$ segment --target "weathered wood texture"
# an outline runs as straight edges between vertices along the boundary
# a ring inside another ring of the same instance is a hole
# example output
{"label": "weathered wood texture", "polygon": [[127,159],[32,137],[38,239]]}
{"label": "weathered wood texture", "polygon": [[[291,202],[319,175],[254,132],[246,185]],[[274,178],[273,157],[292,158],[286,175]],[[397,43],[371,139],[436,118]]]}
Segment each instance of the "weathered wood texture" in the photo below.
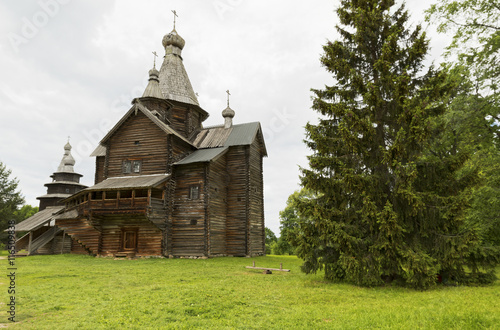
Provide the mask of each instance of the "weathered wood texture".
{"label": "weathered wood texture", "polygon": [[[205,215],[206,213],[204,201],[205,195],[204,191],[205,181],[204,172],[205,163],[195,164],[174,168],[173,176],[176,185],[174,195],[173,207],[171,221],[171,241],[172,247],[171,254],[175,256],[203,256],[207,255],[207,246],[205,236]],[[194,199],[190,199],[190,188],[197,185],[199,193],[198,198]]]}
{"label": "weathered wood texture", "polygon": [[229,149],[227,153],[227,171],[229,175],[229,181],[227,195],[227,212],[226,235],[226,249],[228,255],[239,256],[243,256],[247,255],[247,242],[248,188],[248,175],[247,146],[236,146]]}
{"label": "weathered wood texture", "polygon": [[161,255],[162,237],[162,231],[148,220],[148,218],[144,215],[119,214],[99,215],[99,220],[102,236],[102,242],[99,255],[106,256],[113,256],[119,252],[124,251],[123,244],[123,230],[136,231],[137,236],[135,252],[136,256],[154,256]]}
{"label": "weathered wood texture", "polygon": [[167,169],[166,173],[172,173],[172,164],[177,162],[184,158],[195,150],[195,148],[187,143],[176,136],[172,134],[168,136],[168,148]]}
{"label": "weathered wood texture", "polygon": [[100,232],[94,228],[88,219],[84,218],[78,218],[74,219],[56,219],[56,225],[66,231],[71,237],[85,248],[89,253],[94,255],[98,255],[99,251],[100,241]]}
{"label": "weathered wood texture", "polygon": [[86,255],[90,254],[88,250],[80,243],[75,239],[73,238],[71,238],[71,253],[74,254],[79,254]]}
{"label": "weathered wood texture", "polygon": [[199,112],[192,107],[187,105],[182,105],[174,101],[174,106],[167,113],[167,118],[173,128],[178,132],[185,137],[189,137],[192,133],[201,128],[201,118]]}
{"label": "weathered wood texture", "polygon": [[[130,116],[108,141],[108,147],[105,172],[105,177],[114,177],[132,175],[146,175],[151,174],[166,173],[167,169],[167,136],[161,129],[142,113],[140,111],[135,115]],[[124,160],[142,160],[142,165],[140,173],[123,174],[122,164]]]}
{"label": "weathered wood texture", "polygon": [[227,255],[226,238],[227,199],[227,186],[229,182],[229,176],[226,169],[227,157],[224,155],[214,162],[210,164],[208,178],[209,185],[207,185],[208,191],[208,234],[209,256]]}
{"label": "weathered wood texture", "polygon": [[263,197],[263,170],[261,152],[262,146],[258,138],[253,143],[250,147],[249,160],[249,206],[248,225],[249,238],[248,240],[249,248],[248,255],[263,255],[265,252],[265,233],[264,220]]}
{"label": "weathered wood texture", "polygon": [[94,184],[96,184],[103,181],[105,178],[104,174],[105,160],[105,156],[99,156],[97,157],[96,158],[96,163],[95,180]]}

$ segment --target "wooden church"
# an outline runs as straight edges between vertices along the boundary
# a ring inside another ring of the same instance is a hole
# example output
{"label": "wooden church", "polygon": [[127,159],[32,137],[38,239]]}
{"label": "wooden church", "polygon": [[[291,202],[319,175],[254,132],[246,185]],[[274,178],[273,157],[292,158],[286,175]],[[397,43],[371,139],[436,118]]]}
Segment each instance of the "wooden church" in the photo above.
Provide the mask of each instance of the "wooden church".
{"label": "wooden church", "polygon": [[234,111],[229,106],[222,111],[221,126],[203,127],[203,122],[209,115],[199,104],[183,64],[181,53],[186,41],[174,29],[162,39],[165,50],[164,61],[159,71],[154,67],[149,72],[149,82],[142,96],[133,100],[131,108],[116,124],[102,140],[91,156],[96,158],[95,184],[62,199],[60,210],[51,215],[55,225],[72,239],[71,251],[101,256],[130,256],[201,257],[230,256],[256,256],[265,254],[265,238],[263,188],[263,159],[267,153],[260,123],[233,124]]}

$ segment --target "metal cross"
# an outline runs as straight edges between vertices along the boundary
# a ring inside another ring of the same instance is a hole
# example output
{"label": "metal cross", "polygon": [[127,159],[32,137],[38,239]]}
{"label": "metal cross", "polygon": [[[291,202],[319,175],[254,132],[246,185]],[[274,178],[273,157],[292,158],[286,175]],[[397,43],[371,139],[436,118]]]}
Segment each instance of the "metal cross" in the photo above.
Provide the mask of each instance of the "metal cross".
{"label": "metal cross", "polygon": [[68,144],[70,140],[70,136],[68,136]]}
{"label": "metal cross", "polygon": [[156,61],[156,57],[158,57],[157,53],[155,52],[157,51],[153,51],[152,53],[154,56],[154,66],[155,68]]}
{"label": "metal cross", "polygon": [[229,108],[229,96],[231,95],[229,90],[226,91],[227,95],[227,105]]}
{"label": "metal cross", "polygon": [[177,12],[176,14],[176,10],[171,10],[174,15],[174,30],[175,28],[176,17],[178,17]]}

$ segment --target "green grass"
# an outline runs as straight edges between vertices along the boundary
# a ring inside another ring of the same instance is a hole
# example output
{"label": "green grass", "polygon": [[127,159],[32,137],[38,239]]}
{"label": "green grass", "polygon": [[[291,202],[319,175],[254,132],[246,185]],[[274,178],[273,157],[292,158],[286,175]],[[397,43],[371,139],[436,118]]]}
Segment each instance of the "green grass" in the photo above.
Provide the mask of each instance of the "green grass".
{"label": "green grass", "polygon": [[[298,270],[302,261],[292,256],[271,256],[255,258],[217,258],[204,260],[168,259],[117,260],[74,255],[38,256],[17,259],[16,297],[17,323],[7,325],[14,329],[92,329],[223,328],[309,328],[313,329],[324,328],[360,329],[365,328],[392,328],[405,329],[420,328],[457,329],[500,328],[500,282],[484,287],[439,287],[423,292],[398,287],[361,288],[350,285],[325,282],[321,275],[305,275]],[[254,259],[258,266],[278,268],[280,262],[292,272],[276,272],[265,276],[261,271],[245,269]],[[3,294],[0,323],[6,323],[7,279],[3,277],[1,288]],[[6,269],[7,261],[2,259]]]}

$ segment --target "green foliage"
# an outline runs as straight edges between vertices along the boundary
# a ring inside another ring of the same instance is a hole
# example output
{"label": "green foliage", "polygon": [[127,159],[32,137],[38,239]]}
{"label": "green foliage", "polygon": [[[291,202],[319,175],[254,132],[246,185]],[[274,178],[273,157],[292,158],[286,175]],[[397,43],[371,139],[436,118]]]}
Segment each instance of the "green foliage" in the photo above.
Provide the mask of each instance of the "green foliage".
{"label": "green foliage", "polygon": [[[20,272],[16,282],[17,322],[8,324],[9,329],[248,329],[333,329],[388,329],[448,328],[462,329],[495,328],[500,322],[498,299],[500,292],[500,281],[489,287],[450,287],[442,285],[425,293],[398,287],[361,288],[346,284],[334,284],[323,281],[322,274],[306,275],[300,271],[301,260],[294,256],[272,256],[253,258],[218,258],[203,260],[179,259],[161,259],[117,260],[76,255],[51,255],[16,259],[16,265]],[[292,272],[275,272],[271,275],[263,275],[262,271],[246,269],[253,261],[259,266],[276,268],[281,263]],[[9,301],[7,294],[9,282],[4,280],[0,285],[0,291],[4,294],[2,301]],[[7,314],[3,312],[3,323],[7,325]]]}
{"label": "green foliage", "polygon": [[500,153],[500,103],[498,91],[498,80],[500,64],[498,58],[500,46],[500,6],[498,1],[480,0],[445,0],[431,6],[427,13],[427,20],[438,23],[438,32],[454,34],[452,42],[448,47],[447,55],[458,54],[458,63],[454,63],[453,74],[460,83],[459,93],[450,105],[449,109],[444,119],[444,127],[438,140],[441,145],[452,145],[455,152],[467,160],[459,174],[474,180],[468,201],[470,205],[466,220],[468,225],[476,231],[478,243],[473,251],[467,259],[468,265],[472,272],[471,278],[482,282],[480,269],[487,270],[500,262],[500,231],[500,201],[499,197],[500,189],[499,175]]}
{"label": "green foliage", "polygon": [[8,228],[8,221],[17,219],[16,213],[20,204],[24,204],[24,199],[20,191],[17,191],[18,187],[18,180],[15,178],[10,178],[11,174],[11,170],[8,170],[4,164],[0,161],[0,242],[6,243],[7,234],[3,231]]}
{"label": "green foliage", "polygon": [[266,234],[265,238],[265,242],[266,254],[271,254],[271,246],[274,244],[272,243],[276,243],[278,239],[272,230],[266,227],[265,228],[265,234]]}
{"label": "green foliage", "polygon": [[18,223],[32,216],[38,212],[39,211],[39,207],[38,206],[34,207],[30,205],[26,204],[27,205],[24,205],[19,209],[14,212],[14,216]]}
{"label": "green foliage", "polygon": [[442,0],[437,4],[432,5],[427,11],[427,20],[438,23],[438,32],[450,34],[450,32],[454,34],[452,41],[448,48],[448,55],[453,51],[458,53],[460,62],[472,68],[473,76],[481,87],[489,86],[491,90],[496,92],[498,85],[498,78],[500,71],[500,65],[498,56],[498,52],[500,48],[500,3],[496,0]]}
{"label": "green foliage", "polygon": [[314,194],[310,191],[304,188],[299,191],[296,191],[288,197],[285,209],[279,212],[280,222],[280,236],[273,250],[273,254],[280,255],[291,255],[295,254],[295,248],[293,245],[295,235],[298,228],[299,219],[302,218],[297,207],[300,200],[309,199],[314,198]]}
{"label": "green foliage", "polygon": [[480,243],[477,232],[465,221],[471,187],[474,183],[474,173],[458,173],[469,159],[467,154],[453,152],[448,143],[438,144],[445,138],[439,135],[445,123],[443,116],[459,83],[445,71],[431,67],[423,73],[423,61],[428,51],[428,41],[419,24],[412,30],[407,29],[408,14],[403,5],[394,10],[394,1],[358,0],[343,0],[337,12],[342,26],[336,26],[342,40],[325,44],[321,62],[336,80],[336,84],[314,92],[313,109],[321,114],[318,125],[307,124],[306,129],[306,145],[314,152],[309,158],[309,169],[302,169],[302,185],[316,194],[315,198],[300,200],[297,206],[302,218],[295,236],[296,253],[304,260],[303,270],[307,273],[314,273],[324,268],[326,279],[348,281],[359,285],[370,286],[393,282],[423,289],[435,285],[439,274],[450,279],[464,278],[465,260]]}
{"label": "green foliage", "polygon": [[472,83],[474,94],[477,98],[483,98],[483,104],[488,106],[486,115],[490,117],[490,121],[496,120],[496,138],[500,142],[500,100],[498,90],[499,86],[500,62],[499,56],[500,52],[500,5],[498,0],[443,0],[427,9],[427,20],[438,24],[438,31],[442,33],[453,34],[452,42],[448,47],[447,55],[454,54],[458,55],[458,65],[467,69],[468,77]]}

